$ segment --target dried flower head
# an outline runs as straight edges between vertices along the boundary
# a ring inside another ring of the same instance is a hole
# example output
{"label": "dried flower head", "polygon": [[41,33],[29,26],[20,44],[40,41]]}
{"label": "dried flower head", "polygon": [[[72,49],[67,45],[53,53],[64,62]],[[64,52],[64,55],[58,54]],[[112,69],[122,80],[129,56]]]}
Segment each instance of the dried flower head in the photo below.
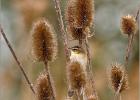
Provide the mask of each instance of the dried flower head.
{"label": "dried flower head", "polygon": [[46,60],[51,61],[56,57],[57,51],[57,46],[56,37],[52,29],[52,28],[48,22],[44,19],[41,19],[37,21],[33,27],[32,34],[33,32],[32,38],[33,36],[33,53],[38,61],[42,61]]}
{"label": "dried flower head", "polygon": [[75,90],[76,89],[77,90],[81,90],[81,88],[85,86],[86,80],[86,75],[83,69],[82,68],[81,64],[78,62],[72,62],[67,66],[68,80],[70,84],[71,88]]}
{"label": "dried flower head", "polygon": [[129,35],[132,34],[136,34],[137,28],[137,24],[136,19],[132,16],[130,15],[126,15],[128,16],[123,16],[121,20],[121,29],[122,33]]}
{"label": "dried flower head", "polygon": [[53,100],[54,94],[53,95],[54,91],[50,84],[48,80],[48,76],[49,77],[47,73],[43,72],[44,73],[41,73],[37,79],[36,83],[35,84],[36,88],[36,92],[37,98],[39,100]]}
{"label": "dried flower head", "polygon": [[93,17],[94,19],[93,15],[94,9],[93,0],[69,0],[67,4],[67,6],[65,14],[66,19],[67,23],[68,32],[71,33],[72,37],[75,39],[82,39],[89,35],[90,31],[90,27],[92,26],[93,22]]}
{"label": "dried flower head", "polygon": [[[128,89],[128,82],[127,75],[124,69],[122,68],[123,66],[119,64],[116,64],[112,65],[111,73],[109,74],[111,74],[110,78],[113,89],[114,87],[115,92],[117,92],[120,85],[121,79],[122,81],[122,85],[119,92],[121,92],[127,89]],[[123,81],[122,79],[123,76]]]}
{"label": "dried flower head", "polygon": [[93,10],[94,12],[93,5],[94,7],[93,2],[93,0],[77,0],[76,5],[75,3],[76,7],[76,20],[77,22],[76,23],[78,27],[84,27],[82,28],[91,27],[93,23],[93,17],[94,19],[93,14]]}

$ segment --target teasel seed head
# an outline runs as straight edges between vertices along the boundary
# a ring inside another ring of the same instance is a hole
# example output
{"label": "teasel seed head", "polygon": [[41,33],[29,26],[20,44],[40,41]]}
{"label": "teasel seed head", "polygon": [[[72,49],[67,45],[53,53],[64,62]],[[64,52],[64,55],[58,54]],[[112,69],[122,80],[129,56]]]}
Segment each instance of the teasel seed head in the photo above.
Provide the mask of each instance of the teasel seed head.
{"label": "teasel seed head", "polygon": [[93,15],[94,11],[94,7],[93,0],[69,0],[67,4],[67,6],[65,14],[67,25],[68,32],[70,33],[73,38],[79,40],[77,39],[82,39],[87,37],[85,36],[89,36],[90,32],[90,27],[91,27],[93,23],[94,13]]}
{"label": "teasel seed head", "polygon": [[83,68],[79,62],[72,62],[68,64],[67,69],[67,71],[68,75],[67,73],[68,80],[72,89],[74,90],[78,90],[79,91],[85,86],[86,80],[86,74],[82,68]]}
{"label": "teasel seed head", "polygon": [[55,98],[54,93],[53,95],[54,92],[54,88],[52,88],[48,80],[48,76],[49,77],[47,73],[44,71],[45,72],[41,73],[37,79],[37,80],[35,84],[36,92],[37,100],[52,100],[53,98],[54,95]]}
{"label": "teasel seed head", "polygon": [[45,61],[43,60],[53,61],[56,56],[57,52],[57,42],[56,37],[51,26],[50,25],[45,19],[38,19],[40,20],[36,21],[34,25],[32,30],[33,48],[33,54],[34,54],[36,59],[39,61]]}
{"label": "teasel seed head", "polygon": [[[122,80],[122,85],[119,92],[120,93],[125,90],[128,89],[128,79],[126,71],[124,70],[122,65],[118,64],[113,64],[111,70],[111,74],[110,72],[111,76],[110,74],[110,80],[113,88],[116,93],[118,89],[121,81]],[[122,78],[123,76],[123,81]]]}
{"label": "teasel seed head", "polygon": [[128,15],[127,16],[123,16],[121,19],[121,29],[122,33],[129,35],[134,34],[136,34],[137,28],[138,28],[136,20],[134,16]]}
{"label": "teasel seed head", "polygon": [[78,27],[83,27],[84,29],[88,27],[91,27],[93,23],[93,17],[94,19],[93,15],[94,9],[93,0],[77,0],[76,5],[76,20],[77,22],[76,23]]}
{"label": "teasel seed head", "polygon": [[68,0],[67,5],[67,7],[65,13],[65,17],[67,24],[67,29],[69,33],[70,33],[73,38],[79,40],[77,39],[81,39],[85,37],[85,34],[83,34],[83,29],[79,27],[76,26],[76,4],[75,6],[76,2],[75,0]]}

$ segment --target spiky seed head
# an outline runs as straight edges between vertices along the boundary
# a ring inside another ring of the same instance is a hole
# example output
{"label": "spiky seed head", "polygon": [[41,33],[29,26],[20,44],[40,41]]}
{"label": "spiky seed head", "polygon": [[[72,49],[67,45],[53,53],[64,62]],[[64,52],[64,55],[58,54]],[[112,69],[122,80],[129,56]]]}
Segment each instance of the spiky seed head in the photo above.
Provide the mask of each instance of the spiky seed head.
{"label": "spiky seed head", "polygon": [[94,16],[93,18],[94,7],[93,0],[69,0],[67,4],[67,6],[65,14],[66,19],[67,23],[67,27],[68,31],[72,36],[75,39],[79,40],[85,38],[90,34],[90,27],[91,27],[93,23],[93,20]]}
{"label": "spiky seed head", "polygon": [[88,27],[91,27],[93,23],[93,17],[94,19],[93,15],[94,9],[94,5],[93,0],[77,0],[76,5],[75,3],[76,7],[76,20],[77,22],[76,23],[78,27],[83,27],[84,29]]}
{"label": "spiky seed head", "polygon": [[36,81],[35,86],[36,92],[37,100],[52,100],[54,93],[53,95],[54,91],[49,82],[48,79],[49,76],[48,75],[46,72],[44,72],[40,74]]}
{"label": "spiky seed head", "polygon": [[36,21],[33,27],[32,31],[33,49],[33,53],[35,56],[35,57],[38,61],[42,61],[46,60],[50,61],[54,60],[55,56],[56,58],[57,50],[57,42],[56,37],[51,26],[50,25],[45,19],[40,19]]}
{"label": "spiky seed head", "polygon": [[132,34],[136,34],[137,28],[138,27],[137,24],[135,17],[131,15],[126,15],[128,16],[123,16],[121,19],[121,29],[122,33],[129,35]]}
{"label": "spiky seed head", "polygon": [[77,20],[76,22],[76,4],[75,6],[76,2],[75,0],[68,0],[67,4],[66,8],[67,6],[65,13],[65,17],[67,24],[67,29],[69,33],[70,33],[73,38],[79,40],[77,39],[81,39],[85,37],[85,34],[83,34],[83,29],[81,27],[77,27],[76,24]]}
{"label": "spiky seed head", "polygon": [[[123,70],[123,66],[119,64],[113,64],[111,69],[111,73],[109,74],[111,74],[110,79],[112,86],[115,92],[117,92],[118,89],[121,81],[122,80],[122,85],[119,92],[121,93],[123,91],[127,89],[128,89],[128,80],[127,75],[124,69]],[[122,76],[123,77],[123,81],[122,78]]]}
{"label": "spiky seed head", "polygon": [[86,74],[82,68],[83,68],[79,62],[72,62],[67,66],[67,70],[68,76],[67,75],[68,79],[68,80],[72,89],[77,90],[81,90],[81,88],[85,86],[86,80]]}

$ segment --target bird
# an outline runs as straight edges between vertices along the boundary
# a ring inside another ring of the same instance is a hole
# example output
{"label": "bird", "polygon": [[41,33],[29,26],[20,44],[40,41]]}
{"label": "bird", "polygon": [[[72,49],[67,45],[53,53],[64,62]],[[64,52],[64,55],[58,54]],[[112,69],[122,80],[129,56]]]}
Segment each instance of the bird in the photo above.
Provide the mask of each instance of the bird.
{"label": "bird", "polygon": [[70,61],[73,62],[78,62],[83,66],[83,70],[86,70],[87,62],[87,56],[85,50],[79,46],[74,46],[68,49],[70,49]]}

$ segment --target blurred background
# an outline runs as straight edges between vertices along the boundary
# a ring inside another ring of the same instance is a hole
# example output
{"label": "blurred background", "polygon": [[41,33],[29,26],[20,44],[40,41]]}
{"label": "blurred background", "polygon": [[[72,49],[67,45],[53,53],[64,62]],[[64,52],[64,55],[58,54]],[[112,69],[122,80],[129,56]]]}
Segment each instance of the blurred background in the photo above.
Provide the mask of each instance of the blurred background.
{"label": "blurred background", "polygon": [[[16,53],[32,83],[35,83],[36,79],[39,74],[43,69],[43,64],[34,61],[32,54],[31,37],[31,28],[34,21],[35,20],[41,17],[46,17],[53,26],[57,35],[58,39],[59,47],[57,59],[53,62],[50,65],[51,74],[53,78],[55,87],[56,87],[57,100],[64,100],[66,97],[66,71],[65,56],[63,52],[63,43],[60,32],[60,28],[58,23],[53,0],[0,0],[0,22],[4,30]],[[113,100],[113,92],[109,85],[108,78],[108,74],[107,69],[110,68],[113,62],[117,62],[123,64],[124,60],[125,51],[127,43],[127,37],[122,35],[120,31],[120,18],[124,15],[131,14],[135,16],[137,11],[140,7],[140,0],[95,0],[95,33],[93,37],[89,39],[91,53],[92,59],[92,66],[95,80],[95,84],[100,100]],[[11,54],[4,40],[0,33],[0,100],[33,100],[35,99],[24,78],[16,63]],[[122,100],[138,100],[138,96],[139,64],[139,34],[137,34],[133,43],[133,48],[130,59],[129,64],[128,73],[130,88],[126,91],[122,93]],[[65,7],[67,0],[61,0],[61,6],[63,15],[64,15]]]}

